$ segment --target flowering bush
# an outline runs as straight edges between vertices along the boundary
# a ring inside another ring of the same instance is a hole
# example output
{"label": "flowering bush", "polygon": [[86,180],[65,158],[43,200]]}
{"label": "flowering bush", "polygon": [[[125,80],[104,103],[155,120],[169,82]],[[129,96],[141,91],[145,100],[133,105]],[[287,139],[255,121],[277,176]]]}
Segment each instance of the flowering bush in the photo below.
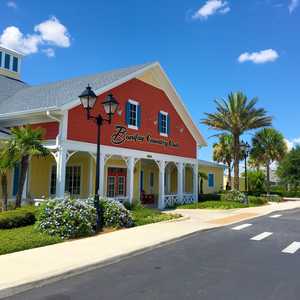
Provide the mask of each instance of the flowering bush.
{"label": "flowering bush", "polygon": [[131,213],[125,208],[123,204],[115,200],[101,199],[101,201],[100,202],[103,214],[103,223],[104,227],[123,227],[127,228],[133,226],[133,219]]}
{"label": "flowering bush", "polygon": [[231,190],[233,191],[229,191],[223,194],[222,193],[221,200],[225,201],[229,201],[242,202],[240,203],[245,202],[245,194],[237,190]]}
{"label": "flowering bush", "polygon": [[41,204],[39,208],[38,219],[36,225],[39,230],[53,236],[59,236],[64,239],[87,236],[93,234],[96,223],[96,209],[85,201],[77,199],[72,199],[68,197],[64,199],[50,199]]}

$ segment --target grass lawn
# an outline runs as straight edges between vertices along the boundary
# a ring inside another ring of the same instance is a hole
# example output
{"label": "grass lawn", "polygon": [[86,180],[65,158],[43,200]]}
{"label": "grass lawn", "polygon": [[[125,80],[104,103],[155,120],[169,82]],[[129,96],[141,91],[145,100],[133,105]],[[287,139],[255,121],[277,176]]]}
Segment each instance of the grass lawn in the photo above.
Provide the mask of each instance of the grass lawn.
{"label": "grass lawn", "polygon": [[21,227],[13,229],[6,229],[0,230],[0,255],[27,249],[39,247],[43,246],[57,243],[62,241],[59,237],[52,237],[48,235],[40,233],[34,229],[34,224],[29,226]]}
{"label": "grass lawn", "polygon": [[132,210],[132,213],[135,226],[139,226],[148,224],[153,223],[175,219],[181,217],[180,215],[176,214],[167,214],[163,213],[158,210],[149,208],[136,208]]}
{"label": "grass lawn", "polygon": [[234,201],[207,201],[203,202],[196,203],[181,205],[177,206],[177,208],[182,209],[229,209],[240,208],[253,207],[262,205],[264,204],[258,203],[253,203],[250,201],[249,205],[246,205],[242,203]]}

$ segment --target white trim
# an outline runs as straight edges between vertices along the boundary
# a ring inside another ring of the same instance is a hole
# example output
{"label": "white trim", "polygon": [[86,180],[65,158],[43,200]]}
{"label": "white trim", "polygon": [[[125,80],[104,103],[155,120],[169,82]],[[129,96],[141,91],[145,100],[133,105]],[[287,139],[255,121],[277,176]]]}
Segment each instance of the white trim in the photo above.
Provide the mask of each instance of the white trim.
{"label": "white trim", "polygon": [[127,125],[127,126],[129,129],[138,130],[139,128],[137,126],[131,125]]}
{"label": "white trim", "polygon": [[161,133],[160,131],[160,136],[167,137],[168,137],[168,134],[166,133]]}
{"label": "white trim", "polygon": [[165,115],[168,116],[169,114],[170,113],[160,110],[160,113]]}
{"label": "white trim", "polygon": [[138,101],[137,103],[137,101],[132,99],[128,99],[128,102],[132,104],[137,106],[140,105]]}
{"label": "white trim", "polygon": [[[197,158],[191,158],[166,154],[144,151],[126,148],[117,147],[104,145],[101,144],[101,154],[115,155],[119,156],[130,157],[130,156],[141,159],[160,160],[170,161],[177,162],[182,162],[186,164],[193,164],[197,163]],[[89,143],[70,140],[66,140],[64,144],[66,150],[87,152],[96,153],[96,144]]]}

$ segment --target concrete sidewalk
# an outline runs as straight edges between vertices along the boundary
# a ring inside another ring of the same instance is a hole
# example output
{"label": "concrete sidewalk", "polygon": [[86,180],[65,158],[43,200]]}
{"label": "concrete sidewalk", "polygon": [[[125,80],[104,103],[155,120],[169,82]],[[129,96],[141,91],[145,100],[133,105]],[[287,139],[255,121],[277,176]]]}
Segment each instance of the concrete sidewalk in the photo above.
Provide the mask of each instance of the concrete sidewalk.
{"label": "concrete sidewalk", "polygon": [[131,256],[192,234],[198,231],[222,226],[281,210],[300,208],[300,201],[292,201],[294,202],[274,203],[262,207],[226,210],[176,210],[172,212],[183,214],[184,217],[177,220],[153,224],[127,229],[83,239],[71,241],[49,246],[18,252],[0,256],[0,298],[6,297],[43,284],[57,280],[101,266],[116,262],[125,257]]}

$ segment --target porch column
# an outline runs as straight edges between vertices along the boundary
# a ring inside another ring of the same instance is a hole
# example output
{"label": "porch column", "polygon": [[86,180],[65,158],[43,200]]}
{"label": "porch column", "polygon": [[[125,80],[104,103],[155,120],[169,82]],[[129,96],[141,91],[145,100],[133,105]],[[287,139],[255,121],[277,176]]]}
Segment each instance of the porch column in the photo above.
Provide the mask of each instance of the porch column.
{"label": "porch column", "polygon": [[89,197],[93,197],[91,196],[94,195],[93,184],[94,175],[94,171],[93,164],[95,159],[93,155],[91,154],[90,153],[89,166],[89,178],[88,195]]}
{"label": "porch column", "polygon": [[178,194],[179,202],[181,202],[183,198],[183,163],[181,162],[180,161],[177,165],[177,175],[178,173],[177,180],[177,192]]}
{"label": "porch column", "polygon": [[193,187],[194,201],[197,202],[198,200],[198,163],[197,163],[193,165]]}
{"label": "porch column", "polygon": [[135,165],[134,161],[134,157],[129,157],[127,163],[127,194],[129,203],[131,203],[133,202],[134,188],[134,165]]}
{"label": "porch column", "polygon": [[165,171],[165,161],[163,160],[158,162],[159,168],[159,199],[158,208],[160,209],[164,209],[165,207]]}
{"label": "porch column", "polygon": [[57,165],[56,184],[56,197],[59,198],[64,198],[65,190],[65,179],[66,173],[67,155],[67,151],[63,148],[58,151],[56,161]]}
{"label": "porch column", "polygon": [[100,197],[105,197],[105,185],[104,187],[105,181],[105,154],[101,154],[100,152],[100,168],[99,173],[100,171],[100,176],[99,193]]}

